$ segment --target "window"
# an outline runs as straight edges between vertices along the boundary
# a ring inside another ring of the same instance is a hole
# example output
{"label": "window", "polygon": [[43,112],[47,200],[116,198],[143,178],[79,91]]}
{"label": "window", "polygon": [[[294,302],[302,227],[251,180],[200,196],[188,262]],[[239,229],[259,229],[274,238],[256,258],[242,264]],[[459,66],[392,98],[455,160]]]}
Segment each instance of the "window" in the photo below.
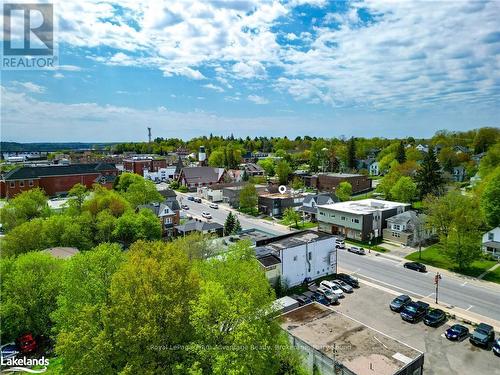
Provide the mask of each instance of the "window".
{"label": "window", "polygon": [[320,215],[324,216],[325,214],[325,213],[320,211]]}
{"label": "window", "polygon": [[33,180],[29,180],[29,185],[31,188],[34,184]]}
{"label": "window", "polygon": [[308,255],[308,259],[311,260],[312,260],[312,252],[309,252]]}
{"label": "window", "polygon": [[14,188],[15,186],[15,181],[11,181],[10,184],[10,188]]}
{"label": "window", "polygon": [[396,230],[401,230],[401,226],[398,224],[393,224],[393,229]]}
{"label": "window", "polygon": [[297,261],[297,256],[294,256],[293,261]]}
{"label": "window", "polygon": [[494,241],[494,234],[495,233],[492,232],[488,233],[488,241]]}
{"label": "window", "polygon": [[359,223],[359,219],[354,219],[354,223]]}
{"label": "window", "polygon": [[20,181],[19,184],[20,187],[24,187],[24,181]]}
{"label": "window", "polygon": [[172,223],[172,219],[173,218],[170,217],[166,218],[165,223],[167,224],[171,224]]}
{"label": "window", "polygon": [[343,221],[347,220],[346,219],[346,217],[342,216],[341,219]]}

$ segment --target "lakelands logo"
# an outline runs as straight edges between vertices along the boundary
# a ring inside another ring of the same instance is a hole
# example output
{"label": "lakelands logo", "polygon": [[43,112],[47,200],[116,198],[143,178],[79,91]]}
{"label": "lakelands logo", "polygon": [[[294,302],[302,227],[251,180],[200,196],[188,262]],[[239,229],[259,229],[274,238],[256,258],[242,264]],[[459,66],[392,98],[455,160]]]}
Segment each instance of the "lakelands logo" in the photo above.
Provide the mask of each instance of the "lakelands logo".
{"label": "lakelands logo", "polygon": [[[21,372],[25,372],[34,374],[38,374],[43,373],[47,370],[47,366],[49,365],[49,360],[43,356],[40,358],[36,359],[24,357],[20,358],[6,358],[8,359],[1,358],[1,364],[2,368],[1,373]],[[33,366],[44,366],[39,369],[32,369]]]}
{"label": "lakelands logo", "polygon": [[5,3],[3,6],[3,44],[2,69],[44,69],[54,67],[57,60],[55,54],[54,31],[54,23],[53,4],[49,3],[38,4],[30,3]]}

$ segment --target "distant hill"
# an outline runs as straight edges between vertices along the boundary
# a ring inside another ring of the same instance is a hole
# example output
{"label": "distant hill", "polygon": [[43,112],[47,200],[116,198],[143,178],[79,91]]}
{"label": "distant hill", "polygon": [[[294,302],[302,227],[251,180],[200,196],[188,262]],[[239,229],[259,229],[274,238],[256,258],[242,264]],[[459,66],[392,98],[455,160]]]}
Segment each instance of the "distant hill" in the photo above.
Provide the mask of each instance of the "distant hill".
{"label": "distant hill", "polygon": [[28,143],[6,142],[0,142],[0,148],[1,152],[12,152],[29,151],[50,152],[66,150],[101,150],[116,143],[82,143],[78,142],[62,143]]}

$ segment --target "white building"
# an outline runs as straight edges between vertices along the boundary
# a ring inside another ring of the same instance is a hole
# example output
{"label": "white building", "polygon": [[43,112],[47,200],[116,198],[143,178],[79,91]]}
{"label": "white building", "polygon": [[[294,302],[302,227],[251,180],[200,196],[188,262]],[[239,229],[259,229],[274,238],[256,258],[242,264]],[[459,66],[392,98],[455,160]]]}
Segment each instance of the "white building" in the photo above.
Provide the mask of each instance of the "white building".
{"label": "white building", "polygon": [[380,173],[379,166],[379,162],[375,161],[376,162],[371,163],[369,167],[369,174],[373,176],[378,176]]}
{"label": "white building", "polygon": [[151,173],[148,169],[144,169],[143,176],[144,174],[144,178],[149,179],[155,181],[159,180],[162,181],[169,181],[174,179],[175,178],[176,166],[170,166],[166,168],[159,168],[157,172],[151,171]]}
{"label": "white building", "polygon": [[500,260],[500,227],[497,227],[483,234],[482,241],[482,248],[485,253],[491,255],[496,258]]}
{"label": "white building", "polygon": [[314,231],[304,231],[284,237],[280,236],[274,241],[270,240],[268,244],[255,248],[257,258],[265,257],[271,254],[278,258],[280,262],[279,266],[282,283],[289,287],[301,284],[306,278],[314,279],[331,274],[337,273],[337,251],[335,246],[336,238],[337,237]]}

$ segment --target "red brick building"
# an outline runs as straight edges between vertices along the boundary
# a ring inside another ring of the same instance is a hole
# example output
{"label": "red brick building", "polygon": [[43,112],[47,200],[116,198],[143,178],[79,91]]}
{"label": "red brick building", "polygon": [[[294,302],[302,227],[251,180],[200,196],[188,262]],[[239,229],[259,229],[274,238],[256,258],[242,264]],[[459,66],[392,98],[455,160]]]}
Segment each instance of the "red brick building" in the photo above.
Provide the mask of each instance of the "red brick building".
{"label": "red brick building", "polygon": [[66,193],[76,184],[80,183],[90,188],[95,182],[111,189],[118,172],[114,164],[102,163],[88,164],[60,165],[37,167],[19,167],[5,174],[0,181],[0,197],[5,198],[11,198],[23,191],[38,187],[42,189],[50,196],[54,196]]}
{"label": "red brick building", "polygon": [[124,159],[123,162],[124,170],[128,172],[134,173],[139,175],[144,176],[144,170],[148,170],[150,172],[157,172],[161,168],[167,168],[167,162],[166,158],[159,159],[155,159],[152,157],[133,157],[128,159]]}
{"label": "red brick building", "polygon": [[366,176],[358,174],[336,173],[318,173],[320,174],[309,176],[304,176],[305,184],[307,186],[318,190],[319,191],[327,191],[334,192],[341,182],[349,182],[352,186],[352,192],[355,194],[365,191],[370,190],[372,186],[371,184],[371,180]]}

